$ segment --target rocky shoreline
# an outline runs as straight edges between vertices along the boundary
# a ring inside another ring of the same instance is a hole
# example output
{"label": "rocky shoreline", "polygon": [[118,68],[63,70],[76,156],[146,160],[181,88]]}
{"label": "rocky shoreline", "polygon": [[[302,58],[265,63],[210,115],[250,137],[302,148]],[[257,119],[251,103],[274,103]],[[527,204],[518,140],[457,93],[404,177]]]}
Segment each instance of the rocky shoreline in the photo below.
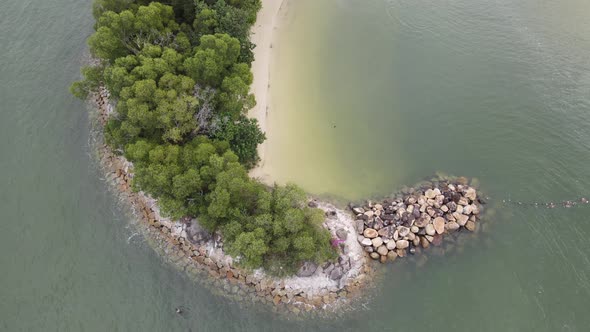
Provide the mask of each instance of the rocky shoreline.
{"label": "rocky shoreline", "polygon": [[[258,303],[270,305],[277,312],[295,314],[302,317],[306,315],[322,316],[332,312],[340,312],[350,307],[354,300],[362,298],[361,290],[373,285],[375,266],[369,263],[371,258],[384,262],[415,253],[432,245],[440,245],[445,234],[465,229],[474,231],[480,212],[481,203],[474,188],[467,185],[467,178],[431,182],[417,189],[411,188],[393,198],[374,204],[370,202],[361,206],[350,206],[351,211],[342,210],[328,203],[311,200],[308,205],[325,210],[326,219],[323,225],[332,233],[332,245],[339,247],[339,256],[337,260],[319,266],[311,262],[305,263],[300,269],[296,276],[278,278],[267,275],[261,270],[248,271],[236,266],[232,258],[224,253],[221,236],[216,233],[210,234],[200,227],[196,219],[172,220],[161,215],[155,200],[142,192],[134,192],[131,187],[134,166],[122,156],[117,154],[104,143],[98,143],[98,152],[101,166],[107,174],[107,181],[112,185],[122,201],[129,205],[136,216],[146,228],[148,241],[165,259],[184,271],[195,280],[209,285],[214,293],[234,299],[239,304]],[[102,136],[102,130],[114,108],[109,99],[109,92],[102,88],[92,99],[98,112],[97,131]]]}
{"label": "rocky shoreline", "polygon": [[[215,292],[243,303],[260,303],[272,305],[277,311],[299,314],[309,313],[317,315],[321,312],[335,312],[349,305],[351,299],[359,297],[361,288],[369,284],[365,281],[374,271],[360,244],[356,240],[353,215],[330,204],[313,200],[308,203],[325,211],[326,217],[324,225],[332,234],[334,245],[339,247],[340,255],[336,261],[319,266],[310,262],[305,264],[294,277],[278,278],[267,275],[261,270],[247,271],[235,265],[232,258],[224,253],[221,236],[216,233],[210,234],[200,227],[196,219],[172,220],[161,215],[155,200],[142,192],[134,192],[131,187],[133,176],[133,165],[122,156],[117,154],[104,143],[99,143],[97,148],[101,166],[107,174],[106,180],[114,186],[116,192],[123,201],[130,206],[137,218],[147,226],[147,234],[154,245],[169,261],[200,281],[210,284]],[[97,130],[100,134],[114,108],[110,103],[108,90],[102,89],[92,98],[98,111]]]}

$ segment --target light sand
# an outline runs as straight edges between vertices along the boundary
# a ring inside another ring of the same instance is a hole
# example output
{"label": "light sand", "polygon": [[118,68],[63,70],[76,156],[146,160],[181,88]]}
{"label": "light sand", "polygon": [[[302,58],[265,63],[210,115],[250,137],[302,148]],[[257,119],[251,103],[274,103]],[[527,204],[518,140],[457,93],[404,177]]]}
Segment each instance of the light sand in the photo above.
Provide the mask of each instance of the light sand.
{"label": "light sand", "polygon": [[[250,91],[256,96],[257,105],[249,112],[249,116],[258,120],[261,130],[266,133],[267,128],[268,113],[270,109],[270,70],[272,55],[272,47],[273,35],[278,23],[280,10],[284,0],[262,0],[263,6],[258,14],[257,20],[251,32],[251,40],[256,46],[254,53],[255,59],[252,66],[254,81]],[[270,184],[270,177],[263,171],[264,167],[267,144],[266,142],[258,146],[258,152],[261,160],[257,167],[250,172],[251,177],[257,178],[266,183]]]}

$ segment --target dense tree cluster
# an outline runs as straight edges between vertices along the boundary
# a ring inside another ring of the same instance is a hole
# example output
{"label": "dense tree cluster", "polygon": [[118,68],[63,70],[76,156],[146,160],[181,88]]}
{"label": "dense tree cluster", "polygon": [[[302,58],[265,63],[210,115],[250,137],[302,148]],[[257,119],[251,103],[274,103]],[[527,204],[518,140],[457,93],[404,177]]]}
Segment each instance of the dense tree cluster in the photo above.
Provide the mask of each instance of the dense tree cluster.
{"label": "dense tree cluster", "polygon": [[103,84],[116,102],[116,108],[105,129],[106,142],[134,163],[134,188],[148,193],[158,199],[163,212],[173,217],[197,217],[203,226],[212,231],[221,231],[229,253],[239,258],[243,265],[250,268],[263,267],[275,274],[290,274],[304,260],[320,262],[334,257],[334,250],[330,245],[329,233],[321,227],[323,211],[307,207],[304,193],[294,185],[268,187],[248,177],[247,170],[258,162],[256,147],[266,139],[256,121],[247,117],[245,113],[255,105],[254,96],[248,92],[253,79],[250,69],[253,46],[249,39],[249,30],[261,5],[259,0],[172,0],[165,4],[143,0],[95,0],[93,9],[96,20],[95,31],[88,41],[92,55],[100,60],[100,65],[82,68],[85,80],[72,84],[71,92],[83,98]]}

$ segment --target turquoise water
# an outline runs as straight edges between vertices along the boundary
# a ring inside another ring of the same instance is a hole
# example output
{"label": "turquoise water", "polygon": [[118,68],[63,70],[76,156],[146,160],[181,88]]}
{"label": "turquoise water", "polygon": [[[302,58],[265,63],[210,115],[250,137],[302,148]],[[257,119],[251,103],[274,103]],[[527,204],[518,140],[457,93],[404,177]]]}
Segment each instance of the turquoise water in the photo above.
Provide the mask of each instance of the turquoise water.
{"label": "turquoise water", "polygon": [[[286,24],[280,28],[272,72],[269,165],[277,181],[294,180],[312,192],[353,199],[386,194],[404,184],[410,184],[438,170],[477,178],[491,198],[486,232],[462,237],[451,254],[423,256],[388,266],[384,278],[365,305],[337,320],[287,321],[256,307],[242,308],[212,294],[166,264],[149,247],[105,185],[91,155],[89,125],[86,106],[69,95],[67,89],[78,73],[92,25],[90,2],[25,0],[0,2],[0,168],[0,210],[3,216],[0,240],[0,331],[347,331],[351,330],[440,331],[585,331],[590,324],[587,308],[590,304],[589,207],[550,210],[501,205],[501,199],[555,201],[589,195],[590,126],[590,3],[572,0],[549,3],[534,1],[467,1],[299,0],[286,6]],[[185,317],[176,316],[174,308],[181,305],[188,309]]]}

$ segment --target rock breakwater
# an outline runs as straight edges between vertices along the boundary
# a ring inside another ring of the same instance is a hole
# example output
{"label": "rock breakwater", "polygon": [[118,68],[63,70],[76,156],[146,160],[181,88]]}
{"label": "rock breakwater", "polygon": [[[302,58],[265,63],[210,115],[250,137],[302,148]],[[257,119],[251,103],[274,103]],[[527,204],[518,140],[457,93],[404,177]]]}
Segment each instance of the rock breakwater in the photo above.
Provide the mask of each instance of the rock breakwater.
{"label": "rock breakwater", "polygon": [[413,254],[422,249],[426,249],[433,245],[440,245],[445,235],[466,230],[471,232],[475,231],[480,214],[483,200],[478,197],[477,190],[467,184],[467,179],[463,178],[439,181],[421,187],[417,189],[411,188],[404,193],[393,199],[387,199],[375,204],[371,202],[361,206],[349,206],[356,217],[355,224],[358,233],[357,240],[372,259],[382,262],[394,261],[399,257],[404,257],[409,254]]}

